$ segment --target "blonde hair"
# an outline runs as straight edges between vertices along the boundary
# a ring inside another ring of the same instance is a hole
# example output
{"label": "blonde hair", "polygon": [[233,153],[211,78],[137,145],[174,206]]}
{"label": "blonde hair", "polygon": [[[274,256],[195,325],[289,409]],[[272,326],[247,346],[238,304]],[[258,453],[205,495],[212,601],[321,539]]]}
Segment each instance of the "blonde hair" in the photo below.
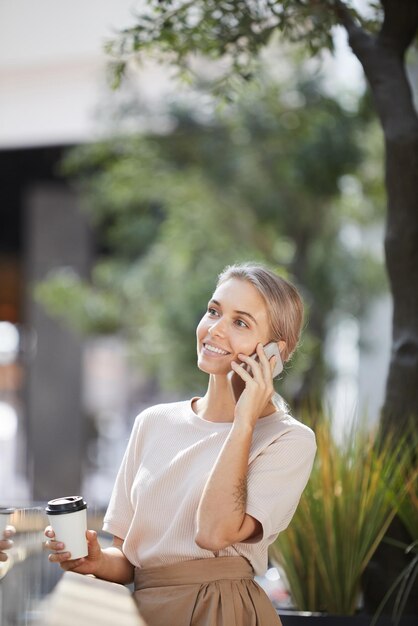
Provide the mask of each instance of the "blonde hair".
{"label": "blonde hair", "polygon": [[281,353],[283,362],[288,361],[297,347],[302,329],[304,310],[302,299],[296,287],[261,264],[250,262],[246,263],[229,265],[219,274],[217,286],[232,278],[246,280],[255,286],[266,302],[271,332],[271,341],[284,341],[286,345]]}

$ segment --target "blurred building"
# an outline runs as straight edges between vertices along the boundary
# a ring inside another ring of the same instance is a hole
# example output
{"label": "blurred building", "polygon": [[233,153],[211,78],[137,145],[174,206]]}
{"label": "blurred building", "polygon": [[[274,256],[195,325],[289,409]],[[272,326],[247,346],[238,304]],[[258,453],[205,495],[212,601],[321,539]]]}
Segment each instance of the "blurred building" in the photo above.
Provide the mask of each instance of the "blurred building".
{"label": "blurred building", "polygon": [[106,85],[103,43],[116,29],[128,23],[136,2],[124,0],[57,3],[52,0],[36,3],[19,0],[5,0],[0,6],[0,187],[0,496],[0,504],[28,499],[43,500],[80,490],[83,466],[81,460],[85,452],[85,412],[82,406],[83,388],[83,347],[79,338],[46,315],[33,299],[32,286],[56,266],[68,266],[87,277],[94,246],[86,220],[79,208],[77,199],[57,170],[64,151],[69,146],[94,139],[97,135],[96,110],[102,98],[110,91]]}

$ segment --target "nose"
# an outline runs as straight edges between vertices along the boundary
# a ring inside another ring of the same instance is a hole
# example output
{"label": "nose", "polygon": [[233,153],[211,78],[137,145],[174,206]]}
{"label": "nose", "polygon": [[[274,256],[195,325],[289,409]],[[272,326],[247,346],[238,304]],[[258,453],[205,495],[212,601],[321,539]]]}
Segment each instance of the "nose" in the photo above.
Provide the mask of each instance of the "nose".
{"label": "nose", "polygon": [[223,325],[222,319],[219,319],[213,323],[209,328],[208,331],[210,336],[224,336],[225,332],[224,323]]}

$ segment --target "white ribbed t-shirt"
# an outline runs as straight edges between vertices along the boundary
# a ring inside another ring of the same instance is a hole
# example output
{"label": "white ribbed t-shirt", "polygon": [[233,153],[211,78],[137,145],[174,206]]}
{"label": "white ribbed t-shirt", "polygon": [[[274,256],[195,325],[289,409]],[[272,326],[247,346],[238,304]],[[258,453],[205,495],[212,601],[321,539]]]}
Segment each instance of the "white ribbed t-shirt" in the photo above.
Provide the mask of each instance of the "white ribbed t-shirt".
{"label": "white ribbed t-shirt", "polygon": [[259,537],[213,552],[201,548],[195,543],[197,507],[205,484],[232,425],[230,421],[223,423],[207,421],[197,416],[192,408],[192,400],[153,406],[143,411],[137,418],[118,474],[104,521],[103,530],[123,539],[123,551],[130,562],[137,567],[153,567],[188,560],[221,556],[243,556],[250,561],[256,574],[263,574],[267,567],[267,549],[281,531],[287,527],[294,513],[311,471],[316,449],[315,437],[312,430],[284,412],[278,411],[257,421],[254,431],[249,460],[247,512],[261,523],[264,532]]}

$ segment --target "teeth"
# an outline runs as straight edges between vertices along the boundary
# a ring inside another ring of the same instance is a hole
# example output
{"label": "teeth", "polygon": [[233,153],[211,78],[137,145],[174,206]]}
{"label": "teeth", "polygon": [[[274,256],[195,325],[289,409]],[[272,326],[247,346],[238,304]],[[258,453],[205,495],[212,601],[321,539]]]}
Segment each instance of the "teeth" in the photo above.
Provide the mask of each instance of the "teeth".
{"label": "teeth", "polygon": [[219,354],[226,355],[228,354],[228,352],[215,347],[207,344],[205,344],[205,348],[208,350]]}

